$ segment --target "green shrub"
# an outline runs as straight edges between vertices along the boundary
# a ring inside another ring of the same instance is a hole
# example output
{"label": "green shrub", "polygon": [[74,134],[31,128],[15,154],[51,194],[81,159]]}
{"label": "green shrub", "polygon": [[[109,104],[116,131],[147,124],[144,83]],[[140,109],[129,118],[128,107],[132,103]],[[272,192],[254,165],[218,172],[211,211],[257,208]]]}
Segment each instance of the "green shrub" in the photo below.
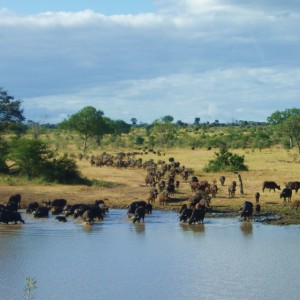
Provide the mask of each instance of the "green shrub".
{"label": "green shrub", "polygon": [[209,172],[230,171],[247,171],[248,167],[244,164],[244,156],[242,156],[228,152],[227,148],[225,147],[221,147],[219,153],[215,153],[215,157],[217,157],[213,160],[210,160],[208,164],[204,169],[205,172]]}

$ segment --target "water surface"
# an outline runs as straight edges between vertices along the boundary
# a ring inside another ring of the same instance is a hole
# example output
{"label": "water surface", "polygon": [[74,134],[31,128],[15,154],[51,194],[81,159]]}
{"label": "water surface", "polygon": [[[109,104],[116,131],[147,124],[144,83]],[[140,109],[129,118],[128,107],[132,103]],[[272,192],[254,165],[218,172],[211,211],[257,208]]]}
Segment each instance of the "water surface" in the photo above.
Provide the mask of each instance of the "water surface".
{"label": "water surface", "polygon": [[127,219],[125,210],[112,210],[105,220],[92,226],[79,224],[70,218],[67,223],[58,223],[52,216],[48,219],[36,220],[23,213],[26,224],[16,225],[0,224],[0,280],[1,300],[22,299],[26,276],[33,276],[37,281],[35,300],[79,299],[193,299],[299,299],[300,291],[299,279],[300,269],[299,251],[300,247],[300,226],[281,227],[256,223],[241,222],[237,219],[205,219],[204,225],[193,225],[179,224],[176,212],[156,211],[145,219],[145,224],[133,224]]}

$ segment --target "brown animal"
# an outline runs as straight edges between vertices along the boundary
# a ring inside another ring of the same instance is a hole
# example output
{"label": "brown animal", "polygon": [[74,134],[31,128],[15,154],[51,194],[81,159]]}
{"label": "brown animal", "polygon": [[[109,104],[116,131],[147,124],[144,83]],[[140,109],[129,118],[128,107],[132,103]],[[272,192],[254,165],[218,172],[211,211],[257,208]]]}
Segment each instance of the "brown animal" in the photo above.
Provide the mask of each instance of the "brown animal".
{"label": "brown animal", "polygon": [[166,205],[166,204],[169,199],[169,194],[167,193],[162,193],[158,195],[158,201],[160,205]]}
{"label": "brown animal", "polygon": [[292,209],[294,209],[294,207],[297,211],[300,206],[300,200],[296,200],[294,201],[293,201],[292,205]]}
{"label": "brown animal", "polygon": [[229,194],[228,198],[232,198],[235,197],[236,187],[236,181],[232,181],[232,182],[228,187],[228,196]]}

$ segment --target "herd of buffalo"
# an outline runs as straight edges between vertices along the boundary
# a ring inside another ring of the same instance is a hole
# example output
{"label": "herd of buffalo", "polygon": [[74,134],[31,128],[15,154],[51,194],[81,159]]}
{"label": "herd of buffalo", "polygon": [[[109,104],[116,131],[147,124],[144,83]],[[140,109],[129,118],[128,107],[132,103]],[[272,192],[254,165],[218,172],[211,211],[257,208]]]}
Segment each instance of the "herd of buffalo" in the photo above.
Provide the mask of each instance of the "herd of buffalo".
{"label": "herd of buffalo", "polygon": [[[193,169],[182,166],[171,157],[167,162],[159,159],[156,164],[153,159],[144,162],[140,159],[136,160],[128,155],[122,153],[117,155],[117,160],[112,156],[105,153],[98,157],[91,157],[91,165],[98,166],[104,165],[115,166],[118,168],[126,167],[130,164],[146,169],[145,185],[151,187],[145,201],[134,201],[127,206],[127,216],[134,222],[143,222],[146,215],[152,213],[154,203],[161,205],[166,205],[179,187],[180,183],[179,178],[190,184],[192,195],[189,200],[182,205],[178,212],[180,222],[185,222],[189,224],[198,223],[203,223],[206,213],[213,211],[210,205],[211,199],[216,196],[218,189],[216,179],[211,183],[205,180],[201,181],[194,174]],[[109,209],[104,200],[96,200],[90,204],[68,204],[66,199],[56,199],[52,201],[32,202],[24,208],[27,214],[33,214],[34,218],[47,218],[50,212],[60,222],[66,222],[68,217],[71,216],[75,219],[79,218],[85,223],[92,224],[96,221],[101,221],[109,211]],[[19,211],[21,207],[21,194],[11,195],[6,203],[0,205],[0,223],[11,223],[24,222]],[[240,209],[240,215],[245,221],[251,219],[254,213],[260,215],[260,192],[255,193],[255,205],[249,201],[245,201],[243,205]],[[300,182],[297,181],[293,182],[288,182],[281,192],[280,195],[284,202],[290,202],[293,190],[297,193],[300,187]],[[281,190],[280,186],[273,181],[264,181],[262,187],[262,192],[266,189],[275,191],[276,189]],[[228,198],[234,198],[237,186],[236,181],[232,181],[228,186]],[[300,205],[300,201],[297,200],[293,202],[293,207],[297,209]],[[225,184],[225,177],[221,176],[219,179],[222,186]],[[124,157],[130,157],[126,161]]]}

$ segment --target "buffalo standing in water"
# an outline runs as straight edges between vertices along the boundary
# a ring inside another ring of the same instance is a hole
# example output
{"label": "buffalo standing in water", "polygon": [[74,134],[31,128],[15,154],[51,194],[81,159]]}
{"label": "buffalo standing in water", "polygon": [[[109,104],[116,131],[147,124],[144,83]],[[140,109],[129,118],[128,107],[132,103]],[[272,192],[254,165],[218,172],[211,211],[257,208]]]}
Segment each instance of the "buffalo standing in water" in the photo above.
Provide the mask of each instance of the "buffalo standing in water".
{"label": "buffalo standing in water", "polygon": [[250,202],[249,201],[245,201],[244,204],[241,209],[241,217],[244,218],[244,221],[248,221],[252,219],[253,213],[253,204]]}
{"label": "buffalo standing in water", "polygon": [[4,210],[0,212],[0,223],[4,223],[9,224],[7,223],[14,222],[16,225],[17,223],[18,222],[25,223],[23,219],[21,217],[20,213],[18,212],[8,210]]}
{"label": "buffalo standing in water", "polygon": [[142,220],[144,224],[144,219],[146,211],[145,208],[146,207],[140,206],[135,210],[134,218],[133,219],[133,223],[138,222],[140,222]]}

